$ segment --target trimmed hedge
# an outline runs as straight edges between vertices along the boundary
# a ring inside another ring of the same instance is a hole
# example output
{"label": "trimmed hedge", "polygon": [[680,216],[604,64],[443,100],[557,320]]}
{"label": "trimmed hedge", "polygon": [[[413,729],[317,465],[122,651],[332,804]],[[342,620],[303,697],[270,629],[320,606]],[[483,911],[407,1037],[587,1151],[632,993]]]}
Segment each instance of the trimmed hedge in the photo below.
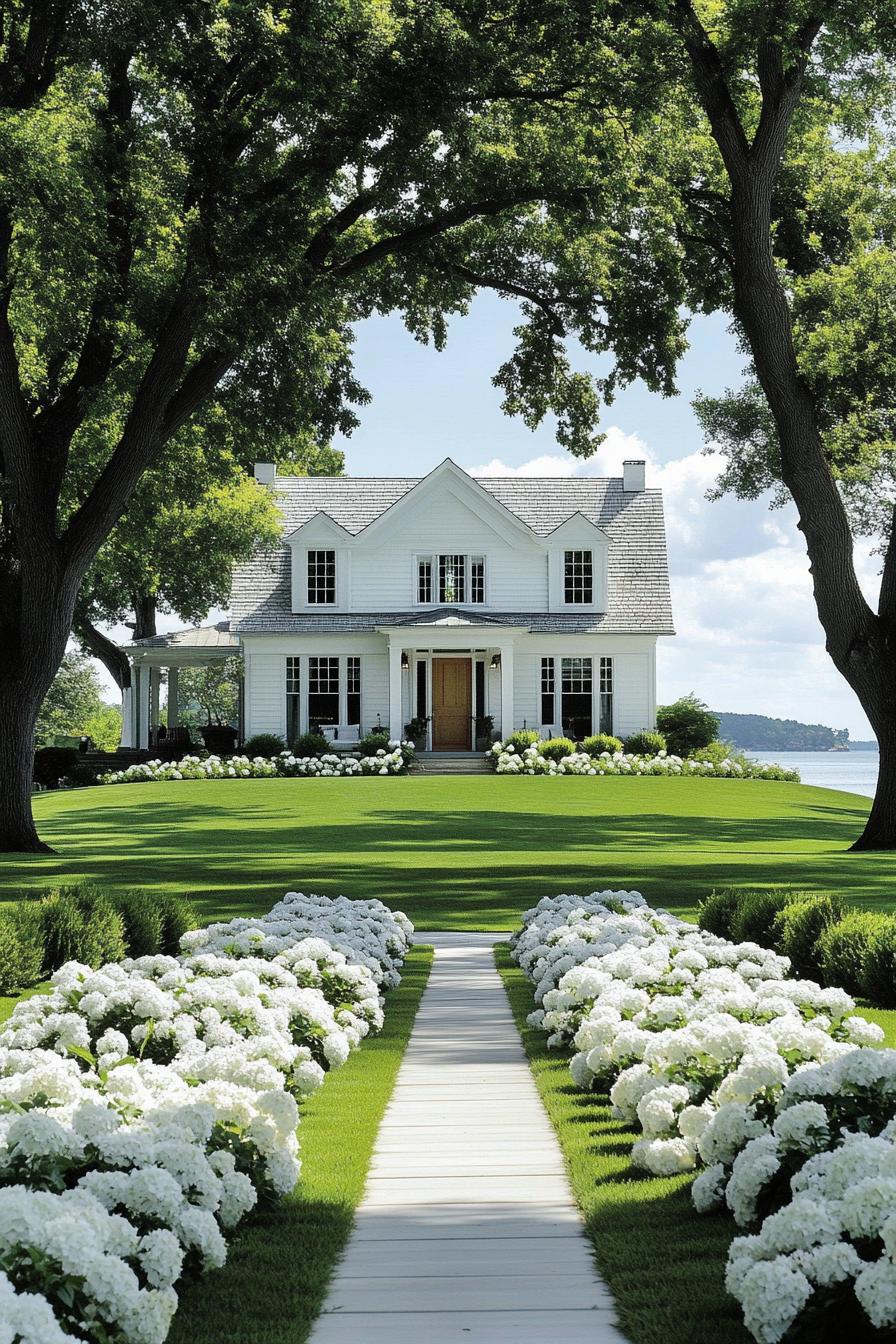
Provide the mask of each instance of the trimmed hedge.
{"label": "trimmed hedge", "polygon": [[700,904],[698,921],[701,929],[732,940],[754,942],[788,956],[795,975],[838,987],[881,1007],[896,1007],[896,916],[868,910],[847,909],[839,896],[823,892],[771,888],[762,890],[726,890],[714,892]]}
{"label": "trimmed hedge", "polygon": [[540,735],[536,730],[526,729],[520,729],[510,734],[505,741],[506,748],[515,750],[518,755],[524,754],[527,748],[540,742]]}
{"label": "trimmed hedge", "polygon": [[250,737],[242,744],[241,753],[251,758],[258,756],[265,757],[273,757],[278,755],[286,749],[286,744],[283,738],[273,733],[261,733]]}
{"label": "trimmed hedge", "polygon": [[659,752],[666,750],[667,744],[666,739],[662,733],[654,731],[642,731],[630,735],[624,739],[624,749],[627,754],[656,756]]}
{"label": "trimmed hedge", "polygon": [[828,893],[804,893],[803,898],[784,907],[776,918],[773,930],[776,949],[789,958],[797,977],[820,981],[823,974],[818,942],[823,932],[842,918],[845,908],[841,897]]}
{"label": "trimmed hedge", "polygon": [[134,891],[111,897],[91,885],[51,888],[0,911],[0,994],[13,994],[38,982],[72,959],[93,967],[131,955],[177,954],[181,935],[199,924],[198,915],[191,903],[181,896]]}

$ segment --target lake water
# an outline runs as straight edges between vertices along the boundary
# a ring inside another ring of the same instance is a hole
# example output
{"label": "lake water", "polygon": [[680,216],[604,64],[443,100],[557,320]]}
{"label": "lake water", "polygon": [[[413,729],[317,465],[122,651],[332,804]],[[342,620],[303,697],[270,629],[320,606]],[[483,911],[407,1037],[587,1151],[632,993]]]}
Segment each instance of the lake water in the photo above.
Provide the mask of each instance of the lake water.
{"label": "lake water", "polygon": [[787,768],[798,770],[803,783],[840,790],[873,797],[878,773],[879,755],[877,751],[835,752],[784,752],[748,751],[746,755],[757,761],[776,762]]}

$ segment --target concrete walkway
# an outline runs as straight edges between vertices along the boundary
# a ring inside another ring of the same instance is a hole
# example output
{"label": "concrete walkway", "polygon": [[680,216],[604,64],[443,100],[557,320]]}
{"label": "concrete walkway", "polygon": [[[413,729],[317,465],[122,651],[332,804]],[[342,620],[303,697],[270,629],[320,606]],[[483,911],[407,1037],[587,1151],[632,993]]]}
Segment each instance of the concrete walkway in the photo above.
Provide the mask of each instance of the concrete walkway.
{"label": "concrete walkway", "polygon": [[625,1344],[616,1326],[611,1294],[598,1277],[567,1182],[559,1147],[536,1090],[493,958],[492,947],[499,934],[421,934],[418,939],[436,945],[436,958],[393,1095],[379,1131],[367,1187],[352,1236],[310,1344],[546,1344]]}

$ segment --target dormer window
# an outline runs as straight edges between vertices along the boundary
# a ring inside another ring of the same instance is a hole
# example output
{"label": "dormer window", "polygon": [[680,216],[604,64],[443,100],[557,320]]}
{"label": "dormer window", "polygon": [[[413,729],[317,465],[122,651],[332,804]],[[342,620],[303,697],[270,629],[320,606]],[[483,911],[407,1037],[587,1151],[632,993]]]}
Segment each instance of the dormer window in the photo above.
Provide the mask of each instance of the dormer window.
{"label": "dormer window", "polygon": [[564,602],[569,605],[591,605],[593,601],[594,587],[593,568],[593,552],[589,550],[565,550],[564,555]]}
{"label": "dormer window", "polygon": [[309,550],[307,554],[307,600],[309,605],[336,605],[336,550]]}
{"label": "dormer window", "polygon": [[450,553],[418,557],[417,564],[417,602],[424,605],[485,604],[485,556]]}

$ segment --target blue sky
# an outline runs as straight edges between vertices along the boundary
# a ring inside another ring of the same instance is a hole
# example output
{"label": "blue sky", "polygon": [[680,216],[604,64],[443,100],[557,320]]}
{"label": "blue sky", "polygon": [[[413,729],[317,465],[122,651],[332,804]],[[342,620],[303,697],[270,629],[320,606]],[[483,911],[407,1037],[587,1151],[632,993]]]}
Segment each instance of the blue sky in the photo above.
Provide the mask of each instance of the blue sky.
{"label": "blue sky", "polygon": [[[659,692],[662,701],[693,689],[715,708],[795,718],[849,728],[853,738],[872,735],[860,706],[827,657],[812,600],[808,564],[792,508],[769,512],[764,502],[707,501],[705,495],[718,470],[718,460],[704,454],[702,437],[689,403],[696,389],[716,392],[739,381],[742,360],[723,318],[698,318],[691,327],[691,347],[679,371],[680,396],[664,400],[637,384],[619,396],[602,421],[608,440],[591,462],[575,462],[557,448],[550,423],[533,433],[503,414],[491,377],[513,347],[512,328],[519,319],[515,306],[489,293],[476,299],[468,316],[454,320],[447,349],[440,353],[415,341],[397,318],[373,318],[358,327],[356,372],[374,399],[361,412],[362,424],[343,446],[350,475],[421,475],[449,455],[461,466],[501,474],[618,474],[624,456],[646,456],[649,484],[661,486],[665,495],[677,638],[660,641]],[[857,551],[859,574],[870,597],[875,596],[877,563],[866,547]]]}

